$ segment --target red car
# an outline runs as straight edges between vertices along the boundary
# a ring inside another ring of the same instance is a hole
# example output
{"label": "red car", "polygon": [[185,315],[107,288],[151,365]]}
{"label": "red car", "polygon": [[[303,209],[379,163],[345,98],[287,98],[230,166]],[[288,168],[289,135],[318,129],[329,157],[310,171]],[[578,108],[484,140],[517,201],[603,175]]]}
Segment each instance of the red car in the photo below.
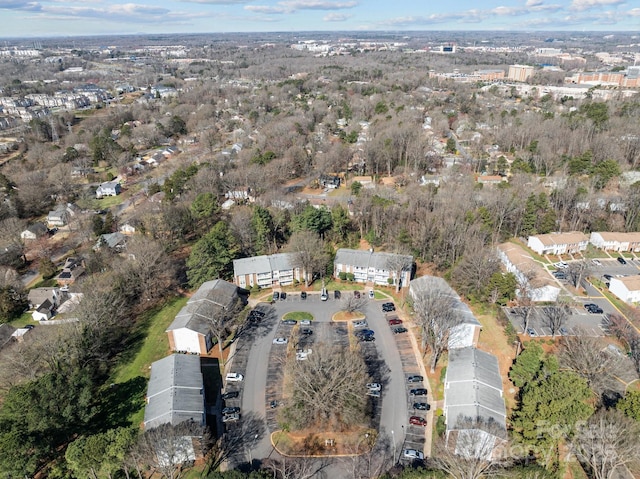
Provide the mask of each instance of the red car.
{"label": "red car", "polygon": [[397,318],[393,318],[388,320],[388,324],[391,326],[399,325],[403,323],[402,320],[401,320]]}
{"label": "red car", "polygon": [[409,423],[413,425],[424,426],[428,425],[427,424],[427,420],[424,418],[417,416],[411,416],[409,419]]}

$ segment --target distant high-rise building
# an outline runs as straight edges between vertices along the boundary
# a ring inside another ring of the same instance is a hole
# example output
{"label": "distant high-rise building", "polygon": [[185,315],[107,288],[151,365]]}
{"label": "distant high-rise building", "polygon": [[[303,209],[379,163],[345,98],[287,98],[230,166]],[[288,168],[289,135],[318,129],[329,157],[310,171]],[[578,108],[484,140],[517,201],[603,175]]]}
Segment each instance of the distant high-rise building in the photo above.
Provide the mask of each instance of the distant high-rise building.
{"label": "distant high-rise building", "polygon": [[526,65],[510,65],[508,73],[508,79],[513,81],[524,82],[528,80],[532,76],[534,71],[534,67]]}

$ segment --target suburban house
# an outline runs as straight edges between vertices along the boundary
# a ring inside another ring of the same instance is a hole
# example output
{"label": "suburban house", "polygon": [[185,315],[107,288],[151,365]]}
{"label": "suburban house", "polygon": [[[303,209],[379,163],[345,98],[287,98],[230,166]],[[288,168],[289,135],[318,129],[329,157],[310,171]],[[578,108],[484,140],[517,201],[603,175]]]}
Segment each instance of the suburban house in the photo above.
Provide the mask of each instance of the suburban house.
{"label": "suburban house", "polygon": [[640,251],[640,232],[592,232],[589,240],[592,245],[598,248],[606,251],[627,252],[631,251],[636,252]]}
{"label": "suburban house", "polygon": [[245,202],[254,203],[256,199],[250,187],[242,187],[234,190],[230,190],[225,193],[225,198],[234,200],[238,202]]}
{"label": "suburban house", "polygon": [[85,271],[85,269],[81,260],[77,258],[70,257],[66,259],[62,270],[55,278],[58,284],[62,286],[67,286],[74,283]]}
{"label": "suburban house", "polygon": [[30,309],[33,309],[32,316],[35,321],[49,320],[53,315],[53,311],[64,301],[63,294],[59,288],[44,287],[31,289],[28,294],[28,300]]}
{"label": "suburban house", "polygon": [[96,243],[93,248],[94,252],[100,249],[104,246],[108,247],[108,248],[117,252],[121,252],[125,248],[126,244],[126,237],[122,232],[111,233],[103,234],[99,237]]}
{"label": "suburban house", "polygon": [[627,303],[636,303],[640,302],[640,275],[630,275],[632,276],[616,277],[612,277],[609,282],[609,291],[614,294],[623,301]]}
{"label": "suburban house", "polygon": [[321,187],[334,189],[339,188],[341,182],[341,178],[336,175],[321,175],[319,179],[319,183]]}
{"label": "suburban house", "polygon": [[121,192],[121,186],[119,182],[115,181],[108,181],[110,182],[105,182],[99,185],[96,191],[96,198],[102,198],[106,196],[118,196]]}
{"label": "suburban house", "polygon": [[77,215],[81,210],[75,205],[70,203],[57,205],[56,209],[49,212],[47,216],[47,224],[49,228],[66,226],[72,217]]}
{"label": "suburban house", "polygon": [[502,380],[497,359],[495,356],[472,347],[454,349],[449,352],[449,360],[445,377],[443,414],[446,419],[447,444],[455,445],[455,453],[467,457],[482,457],[488,459],[497,455],[501,446],[505,443],[507,437],[506,424],[506,410],[503,395]]}
{"label": "suburban house", "polygon": [[146,405],[144,415],[144,429],[150,429],[166,423],[176,425],[185,421],[193,421],[199,425],[205,426],[205,402],[203,378],[201,370],[200,358],[198,356],[181,354],[173,354],[152,363],[151,372],[146,395]]}
{"label": "suburban house", "polygon": [[379,285],[399,285],[399,287],[409,287],[414,263],[413,256],[381,252],[374,252],[373,249],[367,250],[355,250],[342,248],[337,251],[334,263],[334,277],[339,277],[341,273],[353,274],[355,282],[364,283],[371,283]]}
{"label": "suburban house", "polygon": [[422,293],[426,291],[437,291],[452,298],[455,305],[454,307],[461,321],[449,331],[448,349],[462,348],[476,346],[481,329],[481,325],[475,317],[467,304],[463,302],[459,296],[443,278],[432,276],[423,276],[410,281],[409,294],[414,299]]}
{"label": "suburban house", "polygon": [[233,260],[234,272],[234,280],[235,284],[242,288],[250,288],[256,286],[263,288],[268,288],[293,284],[294,280],[300,281],[304,281],[304,272],[301,268],[294,266],[294,254],[290,253],[278,253],[280,254],[258,256]]}
{"label": "suburban house", "polygon": [[168,337],[171,350],[205,355],[213,346],[214,337],[211,327],[212,322],[222,317],[224,321],[229,314],[233,314],[239,306],[246,304],[247,300],[247,291],[240,289],[236,285],[220,279],[204,283],[181,310],[167,329]]}
{"label": "suburban house", "polygon": [[527,246],[538,254],[543,255],[549,254],[554,255],[560,255],[570,253],[577,253],[586,250],[590,238],[586,234],[579,232],[568,232],[566,233],[554,233],[529,236]]}
{"label": "suburban house", "polygon": [[48,230],[46,226],[42,223],[37,222],[30,225],[23,231],[22,231],[20,235],[21,239],[30,241],[38,239],[42,237],[47,234]]}
{"label": "suburban house", "polygon": [[551,278],[547,270],[522,247],[512,243],[503,243],[497,246],[498,256],[508,272],[513,273],[516,277],[520,285],[525,285],[527,289],[527,294],[532,301],[541,302],[552,302],[556,300],[562,289],[558,282]]}

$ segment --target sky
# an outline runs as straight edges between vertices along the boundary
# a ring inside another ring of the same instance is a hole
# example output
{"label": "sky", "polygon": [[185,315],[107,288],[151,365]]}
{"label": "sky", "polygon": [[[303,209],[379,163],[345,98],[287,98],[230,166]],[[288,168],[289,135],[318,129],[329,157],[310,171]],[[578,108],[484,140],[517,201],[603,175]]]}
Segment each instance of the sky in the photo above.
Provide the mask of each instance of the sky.
{"label": "sky", "polygon": [[333,31],[490,30],[513,31],[623,31],[640,32],[640,1],[636,0],[359,0],[141,0],[137,3],[114,0],[0,0],[0,37],[25,37],[160,33],[272,32]]}

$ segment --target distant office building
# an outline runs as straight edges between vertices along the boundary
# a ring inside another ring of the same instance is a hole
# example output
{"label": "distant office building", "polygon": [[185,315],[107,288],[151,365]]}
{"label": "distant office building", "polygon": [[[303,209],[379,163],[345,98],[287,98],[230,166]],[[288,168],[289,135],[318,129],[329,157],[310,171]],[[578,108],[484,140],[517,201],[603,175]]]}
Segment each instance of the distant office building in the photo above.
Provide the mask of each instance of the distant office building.
{"label": "distant office building", "polygon": [[524,65],[519,65],[510,65],[508,72],[508,79],[512,81],[524,82],[528,80],[533,74],[534,70],[534,66]]}

